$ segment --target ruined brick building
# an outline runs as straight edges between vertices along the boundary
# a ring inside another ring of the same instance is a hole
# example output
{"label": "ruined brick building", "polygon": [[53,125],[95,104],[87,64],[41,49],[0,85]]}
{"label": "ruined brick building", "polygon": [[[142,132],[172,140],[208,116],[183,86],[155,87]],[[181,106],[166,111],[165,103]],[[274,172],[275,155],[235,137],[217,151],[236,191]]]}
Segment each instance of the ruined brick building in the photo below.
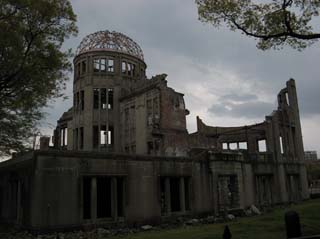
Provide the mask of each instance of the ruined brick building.
{"label": "ruined brick building", "polygon": [[217,214],[232,209],[245,208],[253,204],[263,206],[308,199],[306,172],[303,160],[304,154],[295,81],[290,79],[278,95],[278,109],[266,116],[264,121],[258,124],[235,127],[216,127],[207,125],[197,118],[197,132],[189,134],[186,127],[186,116],[189,112],[186,108],[182,94],[167,86],[166,74],[158,75],[149,79],[145,78],[146,65],[141,48],[133,40],[120,33],[101,30],[84,38],[77,50],[74,62],[73,106],[59,119],[54,135],[54,147],[48,147],[48,138],[41,138],[41,149],[14,158],[0,164],[0,218],[4,221],[20,225],[27,228],[36,230],[80,227],[84,225],[118,223],[131,224],[158,223],[174,216],[213,213]]}

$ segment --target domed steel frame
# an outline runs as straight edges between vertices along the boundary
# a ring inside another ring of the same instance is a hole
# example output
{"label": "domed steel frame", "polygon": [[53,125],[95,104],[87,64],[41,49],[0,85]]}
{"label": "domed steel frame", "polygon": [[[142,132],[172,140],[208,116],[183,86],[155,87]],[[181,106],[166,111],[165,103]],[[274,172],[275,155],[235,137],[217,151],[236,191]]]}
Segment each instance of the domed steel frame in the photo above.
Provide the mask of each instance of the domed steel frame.
{"label": "domed steel frame", "polygon": [[111,32],[107,30],[103,31],[99,31],[92,34],[86,36],[81,42],[76,51],[76,56],[85,52],[97,50],[107,50],[120,52],[132,55],[144,61],[144,57],[143,52],[139,45],[129,37],[121,33],[114,31]]}

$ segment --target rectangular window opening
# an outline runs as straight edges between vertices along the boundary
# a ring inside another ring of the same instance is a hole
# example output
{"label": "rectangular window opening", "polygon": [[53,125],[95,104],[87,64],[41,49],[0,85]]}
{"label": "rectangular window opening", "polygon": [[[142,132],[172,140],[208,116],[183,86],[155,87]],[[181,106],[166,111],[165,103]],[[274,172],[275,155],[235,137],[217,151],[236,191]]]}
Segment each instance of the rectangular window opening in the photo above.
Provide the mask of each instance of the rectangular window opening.
{"label": "rectangular window opening", "polygon": [[176,177],[172,177],[174,178],[170,178],[170,185],[171,203],[171,210],[172,212],[176,212],[181,211],[180,198],[180,178]]}
{"label": "rectangular window opening", "polygon": [[239,142],[239,149],[245,150],[249,149],[247,147],[247,142]]}
{"label": "rectangular window opening", "polygon": [[86,73],[86,61],[82,61],[81,64],[81,73],[84,74]]}
{"label": "rectangular window opening", "polygon": [[124,217],[124,178],[122,177],[118,177],[117,180],[117,202],[118,216],[120,217]]}
{"label": "rectangular window opening", "polygon": [[230,143],[229,146],[230,150],[237,150],[238,148],[237,143]]}
{"label": "rectangular window opening", "polygon": [[106,72],[106,68],[108,68],[106,66],[107,62],[105,58],[101,58],[103,59],[100,59],[100,71],[102,72]]}
{"label": "rectangular window opening", "polygon": [[93,128],[93,148],[98,148],[99,144],[99,127],[96,125],[94,125]]}
{"label": "rectangular window opening", "polygon": [[80,149],[83,149],[84,145],[84,128],[82,127],[80,127]]}
{"label": "rectangular window opening", "polygon": [[94,58],[93,63],[94,72],[99,72],[100,70],[100,59],[95,59]]}
{"label": "rectangular window opening", "polygon": [[108,90],[108,109],[113,109],[113,94],[114,96],[113,90],[114,89],[110,88]]}
{"label": "rectangular window opening", "polygon": [[125,75],[127,71],[126,66],[127,65],[125,61],[122,62],[122,67],[121,67],[123,75],[124,73]]}
{"label": "rectangular window opening", "polygon": [[107,109],[107,93],[106,88],[102,88],[101,90],[100,88],[100,103],[101,109]]}
{"label": "rectangular window opening", "polygon": [[189,211],[190,209],[190,177],[186,177],[184,178],[185,194],[185,207],[186,211]]}
{"label": "rectangular window opening", "polygon": [[228,143],[222,143],[222,149],[224,150],[228,150]]}
{"label": "rectangular window opening", "polygon": [[84,90],[80,91],[80,101],[81,109],[83,112],[84,108],[84,91],[82,91]]}
{"label": "rectangular window opening", "polygon": [[100,89],[96,88],[95,88],[93,90],[93,108],[95,109],[99,109],[99,99]]}
{"label": "rectangular window opening", "polygon": [[280,145],[280,151],[282,155],[284,153],[284,149],[283,144],[282,136],[279,137]]}
{"label": "rectangular window opening", "polygon": [[105,125],[101,125],[100,130],[100,145],[106,145],[107,141],[107,134],[106,127]]}
{"label": "rectangular window opening", "polygon": [[266,140],[264,139],[262,140],[258,140],[258,151],[261,152],[266,152],[267,150],[266,144]]}
{"label": "rectangular window opening", "polygon": [[114,72],[114,60],[112,59],[108,59],[108,72]]}
{"label": "rectangular window opening", "polygon": [[113,145],[114,141],[114,127],[113,126],[109,126],[108,133],[108,138],[107,136],[108,140],[108,145]]}

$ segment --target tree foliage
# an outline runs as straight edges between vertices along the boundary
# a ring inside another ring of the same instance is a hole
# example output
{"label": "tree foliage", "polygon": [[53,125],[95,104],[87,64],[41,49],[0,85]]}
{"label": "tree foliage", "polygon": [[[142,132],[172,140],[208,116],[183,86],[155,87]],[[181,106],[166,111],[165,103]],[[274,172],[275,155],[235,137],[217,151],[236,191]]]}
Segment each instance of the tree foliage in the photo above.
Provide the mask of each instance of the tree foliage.
{"label": "tree foliage", "polygon": [[315,33],[312,26],[312,18],[319,16],[320,4],[320,0],[272,0],[266,1],[236,0],[196,0],[200,22],[212,23],[212,25],[218,27],[225,23],[232,31],[238,30],[247,35],[258,39],[257,47],[263,50],[272,48],[277,49],[282,48],[285,44],[299,50],[303,49],[316,41],[320,37],[320,33]]}
{"label": "tree foliage", "polygon": [[71,69],[71,64],[68,59],[71,53],[70,51],[61,51],[61,46],[65,39],[77,33],[76,18],[69,0],[0,0],[0,27],[1,31],[0,44],[0,154],[9,154],[12,150],[19,151],[24,149],[26,140],[33,134],[38,121],[43,115],[41,109],[47,104],[48,100],[61,96],[61,93],[64,88],[68,73]]}

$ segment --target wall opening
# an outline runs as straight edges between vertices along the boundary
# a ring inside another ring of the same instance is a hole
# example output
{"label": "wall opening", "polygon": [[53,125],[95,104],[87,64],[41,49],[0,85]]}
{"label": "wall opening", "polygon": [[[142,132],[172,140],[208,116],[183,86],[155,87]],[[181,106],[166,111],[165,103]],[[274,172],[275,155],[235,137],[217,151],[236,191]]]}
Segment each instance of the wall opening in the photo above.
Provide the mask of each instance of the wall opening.
{"label": "wall opening", "polygon": [[106,125],[101,125],[100,128],[100,145],[105,146],[107,142],[107,136]]}
{"label": "wall opening", "polygon": [[113,90],[114,89],[110,88],[108,90],[108,109],[113,109],[113,105],[114,101],[113,100],[113,94],[114,96],[113,91]]}
{"label": "wall opening", "polygon": [[237,150],[238,148],[237,143],[229,143],[229,146],[230,150]]}
{"label": "wall opening", "polygon": [[280,151],[282,155],[284,153],[284,149],[283,144],[282,136],[279,137],[280,145]]}
{"label": "wall opening", "polygon": [[84,145],[84,128],[82,127],[80,127],[80,149],[83,149]]}
{"label": "wall opening", "polygon": [[93,137],[93,148],[98,148],[99,144],[99,127],[96,125],[94,125],[93,128],[93,135],[92,133]]}
{"label": "wall opening", "polygon": [[106,88],[101,88],[100,91],[100,103],[101,109],[107,109],[107,93]]}
{"label": "wall opening", "polygon": [[117,204],[118,216],[120,217],[124,217],[124,178],[118,177],[117,180]]}
{"label": "wall opening", "polygon": [[113,126],[109,126],[108,133],[108,138],[107,136],[108,144],[108,145],[112,146],[114,143],[114,128]]}
{"label": "wall opening", "polygon": [[90,219],[91,217],[91,178],[89,177],[84,177],[83,180],[83,214],[83,218],[86,219]]}
{"label": "wall opening", "polygon": [[248,149],[247,144],[247,142],[239,142],[239,149],[246,150]]}
{"label": "wall opening", "polygon": [[100,90],[98,88],[94,88],[93,91],[93,108],[95,109],[99,109],[99,98]]}
{"label": "wall opening", "polygon": [[97,217],[100,218],[104,218],[111,217],[111,179],[107,177],[98,177],[97,180]]}
{"label": "wall opening", "polygon": [[184,185],[185,189],[184,187],[185,193],[185,210],[188,211],[191,209],[190,204],[190,177],[185,177],[184,180]]}
{"label": "wall opening", "polygon": [[266,140],[264,139],[260,140],[258,140],[258,152],[266,152],[267,150],[266,144]]}
{"label": "wall opening", "polygon": [[82,91],[84,90],[80,91],[80,108],[82,112],[84,109],[84,105],[85,107],[84,103],[85,105],[84,98],[84,91]]}
{"label": "wall opening", "polygon": [[181,210],[180,201],[180,193],[179,189],[180,179],[175,177],[170,179],[170,185],[171,203],[171,211],[173,212],[177,212]]}
{"label": "wall opening", "polygon": [[222,149],[224,150],[228,150],[228,143],[222,143]]}

